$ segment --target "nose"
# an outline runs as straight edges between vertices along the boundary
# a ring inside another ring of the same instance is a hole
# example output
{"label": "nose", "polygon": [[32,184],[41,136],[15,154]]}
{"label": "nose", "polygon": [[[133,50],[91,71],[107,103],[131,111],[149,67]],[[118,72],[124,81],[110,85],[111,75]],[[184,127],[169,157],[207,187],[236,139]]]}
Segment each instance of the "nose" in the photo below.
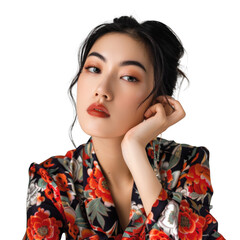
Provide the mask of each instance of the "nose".
{"label": "nose", "polygon": [[106,99],[106,100],[110,100],[111,98],[109,94],[107,93],[99,93],[99,92],[98,90],[95,94],[95,96],[99,96],[99,98],[103,98],[102,97]]}
{"label": "nose", "polygon": [[112,92],[110,89],[111,82],[110,84],[111,79],[109,78],[110,79],[105,78],[105,80],[101,80],[101,83],[100,83],[95,91],[95,96],[97,96],[100,98],[98,99],[103,98],[109,101],[112,100],[113,96]]}

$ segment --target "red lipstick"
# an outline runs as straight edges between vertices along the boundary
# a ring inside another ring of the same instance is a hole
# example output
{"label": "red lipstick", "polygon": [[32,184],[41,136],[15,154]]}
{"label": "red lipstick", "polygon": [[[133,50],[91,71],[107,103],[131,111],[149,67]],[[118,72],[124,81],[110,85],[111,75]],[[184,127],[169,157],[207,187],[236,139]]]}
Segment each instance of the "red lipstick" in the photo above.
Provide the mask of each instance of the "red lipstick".
{"label": "red lipstick", "polygon": [[87,111],[90,115],[104,118],[109,117],[110,117],[110,115],[107,109],[104,105],[98,103],[94,103],[90,105],[87,109]]}

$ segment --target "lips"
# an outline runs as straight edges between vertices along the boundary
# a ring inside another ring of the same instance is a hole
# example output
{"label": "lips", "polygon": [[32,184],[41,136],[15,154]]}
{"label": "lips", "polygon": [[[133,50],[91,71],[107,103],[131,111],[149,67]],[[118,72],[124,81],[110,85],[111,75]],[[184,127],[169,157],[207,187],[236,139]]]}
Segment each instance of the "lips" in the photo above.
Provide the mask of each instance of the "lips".
{"label": "lips", "polygon": [[109,117],[110,115],[107,108],[104,105],[96,103],[91,104],[88,108],[87,111],[87,112],[92,115],[102,117]]}

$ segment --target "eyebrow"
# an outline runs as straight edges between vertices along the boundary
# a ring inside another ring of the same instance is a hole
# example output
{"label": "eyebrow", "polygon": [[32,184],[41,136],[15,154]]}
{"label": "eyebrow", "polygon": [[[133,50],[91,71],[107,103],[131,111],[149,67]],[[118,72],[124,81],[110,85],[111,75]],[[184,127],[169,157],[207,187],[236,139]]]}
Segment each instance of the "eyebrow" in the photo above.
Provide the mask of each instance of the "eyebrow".
{"label": "eyebrow", "polygon": [[[134,65],[139,67],[145,71],[146,73],[146,69],[140,62],[133,60],[128,60],[126,61],[122,61],[120,64],[120,66]],[[106,58],[104,56],[97,52],[91,52],[88,56],[88,57],[93,56],[97,57],[103,61],[103,62],[107,62]]]}

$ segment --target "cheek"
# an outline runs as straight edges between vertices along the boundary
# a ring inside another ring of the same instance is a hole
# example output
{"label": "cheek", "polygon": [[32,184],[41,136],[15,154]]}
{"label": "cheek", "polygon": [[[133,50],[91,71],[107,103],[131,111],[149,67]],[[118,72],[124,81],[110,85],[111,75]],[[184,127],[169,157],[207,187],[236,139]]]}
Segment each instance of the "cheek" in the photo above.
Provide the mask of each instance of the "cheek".
{"label": "cheek", "polygon": [[120,107],[119,105],[119,109],[122,109],[121,114],[126,117],[127,116],[135,121],[136,120],[138,121],[142,119],[145,112],[149,103],[149,99],[148,99],[143,103],[141,105],[141,103],[148,95],[141,93],[141,91],[135,91],[135,92],[128,95],[125,94],[119,101]]}
{"label": "cheek", "polygon": [[89,90],[91,86],[88,85],[87,81],[84,81],[80,78],[79,78],[77,84],[77,107],[81,107],[84,103],[84,98],[85,100],[88,92],[87,89]]}
{"label": "cheek", "polygon": [[88,104],[86,102],[86,96],[87,98],[86,94],[87,94],[85,90],[84,92],[85,87],[83,83],[78,81],[77,85],[77,89],[76,104],[76,108],[78,120],[80,120],[79,117],[79,116],[83,116],[84,110],[88,107],[84,105]]}

